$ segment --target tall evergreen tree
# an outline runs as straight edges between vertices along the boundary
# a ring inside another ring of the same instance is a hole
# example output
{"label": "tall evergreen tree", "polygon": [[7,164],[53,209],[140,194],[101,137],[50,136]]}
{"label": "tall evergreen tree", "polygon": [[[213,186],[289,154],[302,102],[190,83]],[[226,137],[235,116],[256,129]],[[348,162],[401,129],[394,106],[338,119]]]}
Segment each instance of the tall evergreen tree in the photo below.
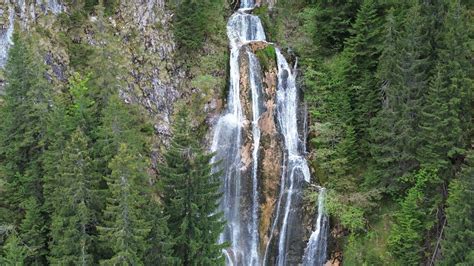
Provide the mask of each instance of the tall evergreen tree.
{"label": "tall evergreen tree", "polygon": [[20,236],[23,244],[27,246],[27,257],[25,261],[25,265],[44,265],[46,262],[47,248],[46,227],[47,227],[43,212],[42,213],[43,208],[33,196],[32,198],[26,199],[22,202],[21,207],[25,209],[25,216],[20,225]]}
{"label": "tall evergreen tree", "polygon": [[[5,192],[0,194],[0,199],[7,207],[11,213],[0,218],[0,222],[13,223],[19,226],[19,236],[21,240],[29,245],[33,245],[28,251],[29,261],[24,262],[30,264],[41,264],[45,262],[46,235],[44,229],[44,213],[42,213],[43,195],[43,154],[48,145],[45,136],[47,128],[47,119],[51,110],[50,98],[52,90],[50,85],[44,77],[45,67],[40,56],[34,48],[25,37],[16,32],[13,37],[14,44],[10,51],[5,71],[6,85],[0,112],[2,119],[0,126],[0,177],[5,187]],[[36,203],[34,207],[27,203],[30,199]]]}
{"label": "tall evergreen tree", "polygon": [[150,195],[146,188],[148,179],[146,169],[146,161],[135,154],[133,150],[128,150],[127,145],[121,144],[118,153],[114,158],[109,165],[112,172],[110,176],[106,177],[107,183],[110,191],[110,195],[107,199],[107,206],[105,212],[105,221],[103,226],[99,227],[100,237],[102,241],[106,242],[112,247],[113,253],[112,258],[102,261],[105,265],[143,265],[143,255],[148,245],[146,239],[151,229],[150,223],[145,220],[146,216],[146,203]]}
{"label": "tall evergreen tree", "polygon": [[20,203],[24,198],[35,197],[40,205],[42,201],[42,170],[41,156],[46,147],[43,137],[46,130],[46,121],[50,108],[51,87],[44,78],[45,68],[40,57],[36,53],[26,39],[16,32],[13,37],[14,45],[10,50],[5,72],[6,85],[0,112],[2,119],[0,126],[0,145],[1,177],[6,183],[7,192],[2,196],[3,201],[7,202],[16,213],[22,213],[17,211],[20,207]]}
{"label": "tall evergreen tree", "polygon": [[355,129],[358,142],[359,142],[358,152],[364,159],[368,154],[368,143],[370,139],[368,132],[371,118],[375,116],[380,107],[380,95],[374,75],[376,70],[381,47],[381,33],[380,20],[377,14],[377,4],[372,0],[365,0],[362,4],[352,28],[350,31],[352,36],[347,39],[345,46],[344,55],[348,61],[345,73],[346,85],[349,89],[348,95],[351,100],[351,114],[353,117],[351,122]]}
{"label": "tall evergreen tree", "polygon": [[[100,166],[106,169],[106,164],[118,153],[121,143],[127,143],[127,149],[144,156],[149,153],[149,139],[152,133],[152,128],[146,120],[144,115],[140,112],[138,107],[130,104],[126,104],[118,95],[112,95],[107,106],[102,112],[101,123],[97,131],[97,145],[98,151],[101,162],[104,166]],[[110,173],[104,169],[103,174],[106,175]]]}
{"label": "tall evergreen tree", "polygon": [[373,142],[371,153],[376,162],[375,172],[379,183],[391,192],[395,192],[403,187],[399,180],[418,168],[419,162],[416,156],[421,140],[419,131],[421,111],[423,105],[428,80],[427,55],[429,48],[425,41],[426,36],[422,29],[424,19],[420,15],[420,6],[415,2],[403,17],[405,21],[401,32],[393,37],[393,33],[397,33],[397,18],[392,15],[388,17],[388,22],[385,42],[393,40],[395,45],[387,44],[386,50],[382,54],[379,76],[383,79],[385,98],[383,108],[375,120],[371,130]]}
{"label": "tall evergreen tree", "polygon": [[180,263],[184,265],[214,265],[223,263],[224,259],[221,251],[224,246],[223,244],[217,244],[218,236],[223,230],[222,213],[217,211],[219,198],[221,197],[220,188],[219,172],[214,173],[212,169],[216,165],[211,162],[212,154],[207,154],[192,135],[192,131],[189,117],[185,111],[179,111],[174,127],[174,136],[168,149],[164,154],[165,162],[159,167],[162,186],[162,191],[165,213],[169,218],[169,228],[175,241],[174,248],[174,255],[180,259]]}
{"label": "tall evergreen tree", "polygon": [[65,148],[58,167],[60,182],[56,188],[56,194],[54,206],[55,208],[52,214],[50,253],[49,259],[51,264],[76,264],[87,265],[93,263],[93,249],[96,236],[95,230],[97,213],[101,206],[98,200],[97,189],[97,180],[91,172],[91,159],[89,153],[90,149],[88,145],[88,139],[79,127],[72,135]]}

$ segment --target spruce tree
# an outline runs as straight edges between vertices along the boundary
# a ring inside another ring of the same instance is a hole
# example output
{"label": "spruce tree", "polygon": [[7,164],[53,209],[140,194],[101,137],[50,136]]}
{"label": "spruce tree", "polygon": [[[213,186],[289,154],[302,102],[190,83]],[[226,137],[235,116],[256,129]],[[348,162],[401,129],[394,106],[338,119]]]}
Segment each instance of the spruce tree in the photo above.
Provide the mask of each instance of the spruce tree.
{"label": "spruce tree", "polygon": [[346,85],[349,89],[348,95],[351,100],[351,113],[353,117],[351,122],[355,129],[358,142],[359,142],[358,152],[363,158],[367,157],[369,137],[368,131],[371,119],[378,111],[380,107],[380,94],[374,74],[377,68],[378,58],[380,56],[381,40],[381,35],[380,20],[377,14],[377,4],[372,0],[365,0],[362,4],[355,21],[350,32],[352,36],[348,38],[345,45],[344,54],[348,61],[345,73]]}
{"label": "spruce tree", "polygon": [[144,260],[145,265],[175,265],[179,262],[179,258],[173,256],[173,250],[174,240],[171,235],[168,225],[168,216],[165,216],[163,210],[163,206],[153,198],[148,202],[147,215],[147,220],[150,221],[151,230],[147,237],[148,249],[145,251]]}
{"label": "spruce tree", "polygon": [[474,264],[474,252],[473,248],[474,240],[474,158],[474,153],[472,149],[466,159],[466,163],[462,170],[454,180],[452,180],[449,186],[449,196],[448,194],[446,213],[447,225],[445,229],[445,237],[441,243],[442,249],[442,265],[470,265]]}
{"label": "spruce tree", "polygon": [[[100,169],[101,168],[107,168],[107,163],[118,153],[121,143],[126,143],[128,150],[144,156],[149,153],[149,140],[152,134],[152,128],[147,121],[144,114],[142,114],[137,106],[131,104],[127,104],[117,95],[112,95],[108,101],[109,103],[102,113],[100,125],[97,131],[97,153],[100,154],[99,158],[101,161]],[[108,175],[110,171],[103,169],[103,174]]]}
{"label": "spruce tree", "polygon": [[28,248],[27,257],[25,261],[26,265],[42,265],[46,264],[47,247],[46,234],[46,224],[42,210],[42,207],[33,196],[32,198],[26,199],[22,202],[21,207],[25,209],[25,216],[20,225],[20,236],[23,243]]}
{"label": "spruce tree", "polygon": [[[47,129],[47,119],[51,110],[50,98],[52,90],[50,85],[44,77],[46,70],[41,57],[27,38],[15,32],[13,38],[14,45],[10,50],[5,72],[6,85],[0,110],[1,121],[0,126],[0,176],[5,190],[0,195],[0,201],[5,205],[8,214],[0,218],[0,222],[13,224],[17,226],[21,224],[18,231],[20,240],[32,246],[28,251],[28,258],[27,264],[41,264],[45,262],[46,235],[43,229],[45,217],[41,211],[44,199],[43,190],[43,155],[48,146],[45,137]],[[31,206],[30,202],[35,202],[35,207]]]}
{"label": "spruce tree", "polygon": [[151,226],[149,222],[145,220],[147,207],[146,203],[150,196],[149,192],[146,188],[148,179],[146,169],[146,159],[137,155],[133,150],[129,150],[125,144],[121,144],[118,153],[109,164],[111,171],[111,175],[106,178],[110,195],[107,199],[107,204],[103,226],[99,227],[100,239],[111,247],[114,255],[109,259],[101,261],[104,265],[143,265],[144,253],[148,245],[146,239],[150,232]]}
{"label": "spruce tree", "polygon": [[176,119],[174,127],[174,135],[169,148],[164,154],[165,162],[159,167],[162,186],[162,191],[165,213],[168,217],[170,232],[175,242],[173,249],[175,257],[180,258],[180,264],[187,265],[214,265],[224,263],[222,252],[223,244],[217,244],[218,237],[223,230],[222,212],[217,211],[219,198],[221,197],[220,188],[219,172],[213,172],[215,164],[211,162],[213,154],[207,154],[200,146],[193,134],[188,116],[185,111],[180,111]]}
{"label": "spruce tree", "polygon": [[[381,77],[386,77],[383,81],[384,85],[385,103],[378,117],[374,122],[372,133],[373,142],[372,149],[372,155],[376,162],[376,172],[379,184],[387,187],[390,192],[395,192],[405,187],[400,181],[404,179],[419,167],[419,161],[416,155],[421,143],[420,122],[422,108],[429,78],[428,60],[429,46],[426,42],[426,36],[422,27],[424,18],[420,16],[420,5],[414,3],[404,16],[405,22],[398,38],[395,39],[395,48],[391,45],[387,47],[390,56],[382,55],[382,60],[389,60],[389,62],[381,62]],[[394,19],[389,17],[389,24],[398,23]],[[392,37],[388,34],[387,39]],[[389,25],[388,29],[394,27]]]}
{"label": "spruce tree", "polygon": [[0,256],[0,262],[2,265],[13,266],[20,266],[27,265],[26,261],[28,250],[25,246],[21,241],[20,237],[16,233],[12,233],[7,239],[6,243],[4,243],[3,248],[3,256]]}
{"label": "spruce tree", "polygon": [[20,202],[29,197],[34,197],[40,205],[43,199],[42,190],[42,167],[41,156],[46,147],[44,139],[46,128],[46,121],[50,108],[51,87],[44,78],[45,68],[40,57],[36,53],[26,39],[18,33],[14,33],[13,40],[14,44],[10,50],[5,72],[6,85],[0,112],[2,119],[0,126],[0,147],[1,177],[6,184],[6,192],[2,194],[2,201],[8,204],[11,210],[15,210],[15,218],[22,219],[17,214],[21,213]]}
{"label": "spruce tree", "polygon": [[62,159],[58,162],[59,166],[58,169],[59,173],[58,177],[61,181],[56,188],[55,195],[55,200],[57,200],[53,205],[55,208],[52,214],[50,253],[49,259],[51,264],[76,264],[87,265],[92,264],[94,260],[93,255],[94,243],[96,238],[95,227],[97,223],[97,212],[100,208],[100,203],[97,193],[97,180],[91,172],[91,158],[89,154],[90,149],[87,138],[79,127],[72,135],[64,149]]}
{"label": "spruce tree", "polygon": [[392,227],[388,241],[389,249],[393,256],[402,265],[417,265],[422,262],[424,249],[423,242],[426,232],[434,225],[428,217],[430,211],[433,207],[432,202],[427,196],[431,182],[435,182],[439,179],[435,171],[431,169],[421,169],[418,173],[413,176],[416,184],[408,190],[406,197],[401,201],[399,210],[394,215],[394,223]]}

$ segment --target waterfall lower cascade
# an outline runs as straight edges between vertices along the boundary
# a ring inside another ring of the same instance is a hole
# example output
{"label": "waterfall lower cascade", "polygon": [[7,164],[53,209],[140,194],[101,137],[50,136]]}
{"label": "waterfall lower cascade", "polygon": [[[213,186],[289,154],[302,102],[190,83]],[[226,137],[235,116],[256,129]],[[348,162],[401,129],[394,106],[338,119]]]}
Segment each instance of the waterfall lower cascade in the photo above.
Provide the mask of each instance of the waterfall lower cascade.
{"label": "waterfall lower cascade", "polygon": [[324,204],[325,204],[325,188],[320,188],[318,199],[318,212],[315,227],[315,231],[313,231],[308,242],[303,259],[303,266],[317,266],[322,265],[326,262],[327,252],[327,236],[329,227],[328,218],[325,212]]}
{"label": "waterfall lower cascade", "polygon": [[[276,86],[271,106],[275,109],[271,116],[267,114],[275,123],[279,134],[278,143],[280,157],[269,160],[281,160],[276,180],[280,182],[274,193],[279,197],[272,204],[271,217],[266,217],[267,221],[262,229],[262,214],[260,194],[262,187],[261,181],[262,153],[262,135],[261,120],[268,108],[268,92],[263,87],[262,67],[251,45],[268,47],[273,44],[267,43],[265,33],[259,18],[251,13],[255,5],[254,0],[241,0],[240,8],[230,18],[227,25],[227,33],[230,49],[230,74],[229,89],[226,108],[221,115],[214,129],[211,150],[215,152],[214,161],[220,161],[218,169],[222,169],[223,195],[220,205],[227,223],[219,242],[229,242],[230,247],[223,251],[227,265],[290,265],[302,262],[305,245],[303,241],[305,234],[301,219],[302,190],[310,182],[310,171],[304,155],[306,150],[304,138],[299,136],[298,127],[299,97],[296,82],[296,65],[292,69],[279,49],[275,48],[276,74]],[[248,69],[243,69],[242,61],[248,62]],[[244,103],[246,97],[252,99]]]}

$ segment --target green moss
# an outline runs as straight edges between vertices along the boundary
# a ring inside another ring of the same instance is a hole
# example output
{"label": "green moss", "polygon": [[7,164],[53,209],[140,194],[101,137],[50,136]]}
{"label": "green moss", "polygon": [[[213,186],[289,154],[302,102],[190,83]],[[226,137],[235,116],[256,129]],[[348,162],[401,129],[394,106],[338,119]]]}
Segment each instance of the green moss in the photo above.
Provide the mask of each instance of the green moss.
{"label": "green moss", "polygon": [[257,58],[258,58],[261,65],[263,71],[268,71],[273,63],[276,62],[276,54],[274,46],[270,45],[269,45],[263,49],[257,50],[256,53]]}

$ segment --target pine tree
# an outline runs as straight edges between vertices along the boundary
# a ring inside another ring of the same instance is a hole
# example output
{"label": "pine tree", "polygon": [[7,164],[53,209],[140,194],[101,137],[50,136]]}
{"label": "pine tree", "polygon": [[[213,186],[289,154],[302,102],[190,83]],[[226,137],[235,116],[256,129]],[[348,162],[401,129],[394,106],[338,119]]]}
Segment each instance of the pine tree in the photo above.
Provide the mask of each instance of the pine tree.
{"label": "pine tree", "polygon": [[53,99],[53,107],[47,122],[48,126],[48,130],[45,137],[49,144],[48,148],[43,156],[44,164],[44,189],[45,203],[44,210],[50,215],[55,209],[55,205],[63,200],[62,190],[56,189],[65,186],[65,181],[62,175],[61,165],[58,163],[64,158],[64,147],[67,146],[75,130],[79,127],[84,135],[90,136],[95,129],[92,126],[93,113],[92,108],[94,102],[89,95],[89,90],[87,86],[87,78],[81,77],[78,73],[74,73],[70,78],[67,93],[60,94],[56,94]]}
{"label": "pine tree", "polygon": [[450,157],[458,154],[462,149],[459,142],[461,139],[460,111],[459,105],[460,99],[453,93],[449,93],[449,87],[444,81],[444,75],[440,70],[435,77],[426,96],[426,105],[422,113],[421,125],[420,127],[423,137],[423,145],[419,150],[418,157],[422,164],[427,167],[438,168],[441,173],[447,178],[452,174]]}
{"label": "pine tree", "polygon": [[409,189],[407,194],[400,204],[400,209],[394,214],[394,223],[391,230],[388,242],[390,251],[394,257],[402,265],[417,265],[422,262],[424,234],[433,226],[433,222],[428,218],[429,212],[433,205],[432,201],[426,196],[431,182],[436,182],[438,178],[434,170],[421,169],[413,178],[416,183],[413,187]]}
{"label": "pine tree", "polygon": [[[5,71],[6,82],[4,100],[0,108],[0,114],[2,118],[0,125],[0,177],[5,186],[5,191],[0,194],[0,200],[9,209],[9,214],[0,218],[0,221],[13,224],[17,226],[21,224],[19,234],[20,240],[34,246],[28,251],[28,264],[42,264],[45,260],[46,235],[43,229],[45,216],[41,212],[43,201],[43,155],[47,145],[45,134],[47,129],[46,122],[51,110],[50,102],[51,86],[44,77],[45,69],[42,59],[28,39],[16,32],[13,37],[14,44],[9,53],[9,57]],[[33,207],[28,203],[30,198],[37,205]]]}
{"label": "pine tree", "polygon": [[15,210],[14,218],[21,219],[18,214],[22,213],[20,203],[24,198],[35,197],[40,205],[43,199],[42,190],[42,167],[41,156],[46,148],[46,144],[43,137],[46,130],[46,121],[50,108],[50,99],[51,87],[44,78],[45,68],[40,57],[36,53],[26,39],[16,32],[13,37],[14,45],[10,50],[5,72],[6,85],[0,112],[2,119],[0,126],[0,160],[1,164],[0,177],[5,182],[6,190],[1,197],[3,202],[7,203],[11,210]]}
{"label": "pine tree", "polygon": [[102,261],[103,265],[143,265],[143,255],[148,245],[146,239],[151,229],[149,222],[145,220],[146,216],[146,203],[150,195],[146,188],[148,179],[146,169],[146,160],[136,155],[133,150],[128,150],[127,145],[121,144],[118,153],[110,163],[111,175],[106,178],[108,186],[110,191],[110,195],[107,199],[107,206],[105,212],[105,221],[103,226],[99,227],[100,239],[112,247],[113,254],[112,258]]}
{"label": "pine tree", "polygon": [[6,242],[3,246],[3,250],[4,256],[0,256],[0,262],[2,265],[13,266],[18,266],[29,265],[25,263],[27,256],[28,249],[24,245],[21,241],[17,234],[13,233],[8,237]]}
{"label": "pine tree", "polygon": [[99,119],[102,112],[106,107],[111,96],[118,94],[119,90],[125,87],[124,80],[124,76],[128,71],[127,67],[129,62],[125,58],[121,49],[122,40],[114,34],[114,29],[110,27],[104,14],[104,8],[101,2],[95,8],[96,17],[97,19],[92,26],[93,27],[98,44],[94,49],[94,57],[88,62],[87,66],[84,70],[84,73],[91,73],[88,77],[86,85],[89,89],[89,97],[94,100],[93,111],[95,115],[93,122],[93,126],[99,126],[100,122]]}
{"label": "pine tree", "polygon": [[26,199],[21,205],[25,210],[25,216],[20,225],[20,236],[23,243],[25,245],[28,247],[27,257],[25,261],[26,265],[42,265],[46,264],[47,247],[46,234],[46,225],[43,212],[42,211],[42,206],[38,204],[37,200],[33,197],[29,198],[31,199]]}
{"label": "pine tree", "polygon": [[55,191],[57,201],[53,205],[55,208],[52,214],[50,253],[49,259],[51,264],[74,264],[78,263],[82,265],[90,264],[94,261],[93,254],[93,249],[96,236],[95,231],[97,212],[100,208],[100,204],[97,193],[97,180],[91,172],[91,159],[89,154],[88,139],[79,127],[72,135],[64,149],[62,159],[58,162],[59,166],[58,169],[59,173],[58,177],[61,181]]}
{"label": "pine tree", "polygon": [[[427,55],[430,51],[425,41],[426,36],[422,29],[424,18],[420,16],[420,6],[415,3],[403,17],[405,22],[399,35],[397,18],[389,14],[385,43],[387,50],[382,53],[379,74],[382,80],[384,93],[384,102],[383,107],[374,121],[371,131],[373,142],[371,150],[372,156],[375,160],[375,171],[379,184],[387,188],[389,192],[396,192],[404,187],[399,181],[419,167],[419,162],[417,158],[417,151],[420,146],[421,138],[419,130],[421,113],[427,88],[428,77]],[[394,45],[386,42],[394,40]]]}
{"label": "pine tree", "polygon": [[[97,145],[101,166],[98,168],[106,168],[106,164],[118,153],[121,143],[127,143],[127,149],[140,154],[144,155],[149,153],[149,139],[153,130],[146,120],[144,115],[140,111],[138,107],[130,104],[126,104],[118,95],[112,95],[109,100],[109,103],[102,113],[101,124],[97,131]],[[104,171],[103,174],[108,175],[109,171]]]}
{"label": "pine tree", "polygon": [[468,42],[469,28],[466,24],[466,19],[459,1],[454,1],[449,4],[444,24],[440,32],[439,50],[438,54],[439,60],[436,68],[437,72],[427,97],[427,102],[423,118],[423,134],[425,141],[419,155],[423,163],[437,165],[443,170],[446,177],[452,176],[454,172],[450,169],[451,161],[459,161],[469,143],[469,137],[472,131],[470,124],[472,117],[472,110],[468,107],[472,104],[470,88],[473,80],[469,78],[473,68],[469,60],[469,47]]}
{"label": "pine tree", "polygon": [[454,180],[449,184],[449,196],[448,196],[446,212],[447,225],[445,229],[445,237],[442,242],[442,265],[470,265],[474,264],[474,251],[472,248],[474,241],[474,166],[474,153],[471,149],[462,170]]}
{"label": "pine tree", "polygon": [[368,131],[371,119],[378,111],[380,107],[380,97],[379,92],[374,74],[377,68],[378,58],[380,56],[381,36],[381,31],[379,18],[377,14],[377,4],[372,0],[365,0],[362,4],[352,28],[349,32],[353,35],[346,41],[344,55],[348,61],[345,73],[346,85],[349,89],[348,93],[352,108],[351,113],[353,117],[351,122],[355,129],[358,142],[359,142],[358,152],[363,158],[367,157],[369,137]]}
{"label": "pine tree", "polygon": [[164,155],[165,161],[160,167],[160,173],[165,214],[169,217],[169,226],[172,236],[175,241],[174,248],[174,255],[180,259],[180,264],[187,265],[213,265],[223,263],[224,259],[221,252],[224,244],[217,244],[218,237],[223,230],[222,213],[217,211],[219,200],[221,196],[220,190],[219,172],[213,173],[214,163],[211,163],[212,154],[206,154],[193,137],[189,118],[185,111],[180,111],[174,126],[174,136],[170,146]]}
{"label": "pine tree", "polygon": [[174,240],[173,240],[168,227],[168,216],[164,216],[163,208],[160,203],[153,199],[148,202],[147,216],[147,220],[150,221],[151,226],[151,230],[147,238],[148,248],[145,253],[144,260],[145,265],[175,265],[179,263],[179,258],[173,257],[173,252]]}

